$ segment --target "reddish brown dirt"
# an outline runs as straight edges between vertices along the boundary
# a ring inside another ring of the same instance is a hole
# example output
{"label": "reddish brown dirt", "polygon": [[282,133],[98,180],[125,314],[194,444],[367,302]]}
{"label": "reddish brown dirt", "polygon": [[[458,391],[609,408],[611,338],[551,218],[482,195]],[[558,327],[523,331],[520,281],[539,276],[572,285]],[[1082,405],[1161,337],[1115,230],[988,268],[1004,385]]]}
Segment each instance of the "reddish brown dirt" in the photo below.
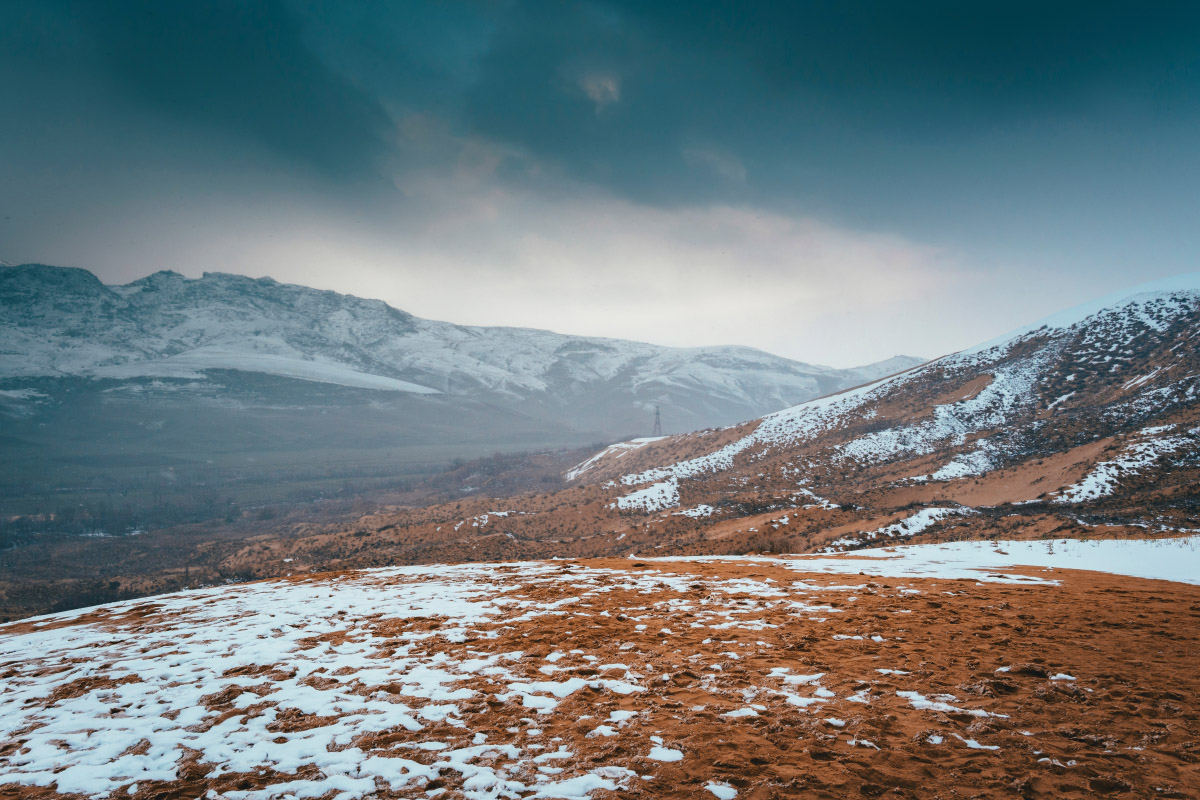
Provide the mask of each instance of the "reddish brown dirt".
{"label": "reddish brown dirt", "polygon": [[[550,651],[583,651],[558,660],[556,678],[597,675],[597,665],[622,662],[645,676],[646,693],[624,696],[586,688],[567,697],[553,715],[543,719],[517,701],[465,704],[466,728],[433,725],[416,734],[402,729],[373,734],[354,743],[366,751],[383,752],[435,737],[459,747],[480,731],[493,742],[532,740],[565,745],[575,753],[571,768],[622,765],[650,777],[615,795],[661,798],[705,798],[704,783],[713,778],[735,786],[743,800],[783,797],[1011,798],[1200,797],[1200,587],[1085,572],[1057,571],[1060,586],[1023,586],[965,581],[897,580],[803,575],[771,564],[632,563],[625,558],[578,563],[635,572],[652,569],[685,575],[692,581],[683,592],[663,587],[652,595],[620,589],[570,605],[567,616],[501,626],[492,638],[473,638],[460,646],[431,638],[430,646],[459,659],[470,653],[524,651],[519,665],[535,680]],[[814,585],[862,584],[852,590],[827,588],[828,622],[815,622],[780,606],[765,607],[761,596],[713,593],[712,582],[736,578],[770,580],[784,589],[800,578]],[[210,779],[208,765],[191,763],[176,783],[139,785],[133,800],[190,796],[262,786],[269,774],[233,774]],[[837,702],[800,709],[770,691],[783,685],[769,673],[782,666],[797,674],[826,673],[820,683],[836,695]],[[698,613],[671,610],[671,600],[689,600],[692,610],[707,599],[726,609],[744,604],[749,625],[715,633],[711,627],[690,627]],[[951,705],[1005,717],[915,709],[897,691],[956,696]],[[561,600],[576,592],[568,583],[529,583],[513,596],[543,603]],[[677,764],[645,760],[647,738],[658,733],[686,756]],[[587,735],[618,708],[641,711],[614,737]],[[437,620],[376,620],[375,633],[386,636],[437,626]],[[51,789],[0,786],[0,798],[59,798]],[[280,731],[321,725],[323,718],[296,715],[279,721]],[[233,712],[237,695],[205,697],[212,710]],[[752,703],[763,707],[758,716],[732,719],[721,715]],[[458,784],[447,776],[445,797],[459,797]],[[970,749],[955,734],[998,750]],[[379,791],[378,798],[414,796],[437,785],[409,794]],[[487,697],[482,677],[464,683]],[[848,703],[845,698],[861,691],[869,703]],[[1049,680],[1055,673],[1069,673],[1074,681]],[[832,715],[845,721],[841,729],[824,720]],[[906,670],[905,676],[882,674],[879,669]],[[405,757],[423,759],[420,751],[404,750]]]}

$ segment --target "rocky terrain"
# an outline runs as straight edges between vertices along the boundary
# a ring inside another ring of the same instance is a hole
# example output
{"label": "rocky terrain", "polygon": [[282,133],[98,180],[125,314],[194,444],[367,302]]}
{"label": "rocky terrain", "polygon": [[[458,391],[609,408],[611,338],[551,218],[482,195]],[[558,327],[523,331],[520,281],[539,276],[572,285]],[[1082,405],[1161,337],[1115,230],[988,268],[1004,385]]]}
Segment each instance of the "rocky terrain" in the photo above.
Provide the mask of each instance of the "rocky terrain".
{"label": "rocky terrain", "polygon": [[0,626],[0,798],[163,798],[598,798],[946,797],[1195,797],[1200,788],[1195,658],[1200,639],[1200,539],[1165,542],[1005,542],[908,547],[851,557],[623,559],[394,568],[287,578],[111,605]]}

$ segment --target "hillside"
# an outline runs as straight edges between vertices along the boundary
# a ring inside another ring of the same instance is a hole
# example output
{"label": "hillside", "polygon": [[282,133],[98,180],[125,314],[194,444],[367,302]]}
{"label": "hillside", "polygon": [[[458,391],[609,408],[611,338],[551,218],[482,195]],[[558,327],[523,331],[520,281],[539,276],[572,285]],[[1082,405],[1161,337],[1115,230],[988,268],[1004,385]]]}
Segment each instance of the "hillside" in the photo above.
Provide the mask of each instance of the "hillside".
{"label": "hillside", "polygon": [[[639,503],[653,511],[701,498],[712,504],[711,525],[737,515],[738,496],[753,494],[800,501],[778,510],[794,513],[801,525],[812,513],[869,517],[850,527],[881,523],[838,541],[840,547],[887,537],[912,535],[942,519],[968,526],[987,509],[1005,507],[1005,514],[1056,518],[1073,525],[1113,523],[1167,531],[1190,525],[1196,514],[1195,476],[1200,416],[1196,395],[1200,376],[1200,276],[1189,275],[1135,289],[1052,317],[987,343],[854,390],[802,404],[725,433],[716,448],[704,437],[676,437],[621,454],[611,449],[574,476],[582,482],[616,481],[618,507],[634,507],[644,498],[669,498]],[[884,515],[917,508],[898,529],[884,525]]]}
{"label": "hillside", "polygon": [[321,568],[437,560],[648,554],[843,551],[886,541],[1006,536],[1019,537],[1167,536],[1199,527],[1200,413],[1196,395],[1200,378],[1200,277],[1184,276],[1171,282],[1144,286],[865,386],[795,406],[746,424],[657,440],[641,439],[610,447],[567,471],[568,489],[497,500],[481,497],[428,508],[379,513],[350,526],[314,528],[288,543],[270,541],[267,559],[249,548],[222,561],[264,575],[277,574],[276,555]]}

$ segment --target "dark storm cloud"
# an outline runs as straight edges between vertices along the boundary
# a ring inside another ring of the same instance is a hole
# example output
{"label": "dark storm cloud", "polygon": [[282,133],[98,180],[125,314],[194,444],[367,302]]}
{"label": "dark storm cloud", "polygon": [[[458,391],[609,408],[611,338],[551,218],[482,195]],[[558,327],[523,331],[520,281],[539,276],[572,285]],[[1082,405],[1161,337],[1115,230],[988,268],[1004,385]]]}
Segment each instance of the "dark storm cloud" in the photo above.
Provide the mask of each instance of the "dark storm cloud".
{"label": "dark storm cloud", "polygon": [[1033,110],[1048,103],[1058,104],[1090,86],[1119,83],[1143,70],[1169,81],[1175,71],[1183,90],[1194,77],[1199,12],[1193,3],[1140,4],[1105,2],[964,2],[949,0],[915,3],[791,3],[747,8],[742,3],[717,1],[696,5],[670,1],[651,4],[624,3],[628,13],[643,16],[659,35],[712,54],[724,54],[748,64],[766,85],[782,93],[813,92],[827,98],[840,110],[860,115],[869,121],[908,120],[932,110],[972,117]]}
{"label": "dark storm cloud", "polygon": [[304,41],[296,16],[279,2],[224,0],[164,3],[153,0],[110,0],[95,2],[43,0],[34,7],[10,4],[5,13],[3,43],[20,49],[10,68],[23,69],[31,80],[73,69],[103,76],[115,96],[202,133],[246,140],[292,162],[341,179],[355,179],[376,173],[389,150],[390,122],[376,100],[345,81],[316,58]]}
{"label": "dark storm cloud", "polygon": [[[958,192],[981,174],[1001,178],[1014,160],[1053,160],[1068,144],[1063,126],[1113,127],[1116,143],[1132,123],[1139,134],[1161,118],[1196,118],[1200,67],[1200,4],[1062,3],[800,3],[680,2],[585,4],[522,2],[498,20],[496,34],[479,63],[479,78],[467,91],[465,117],[476,130],[554,159],[575,174],[652,201],[674,202],[750,196],[844,205],[896,205],[896,183],[933,180],[941,191]],[[706,150],[744,164],[751,188],[730,184],[729,173],[702,169],[713,160],[686,157]],[[609,76],[620,88],[620,99],[599,108],[580,87],[588,75]],[[1033,142],[1015,141],[1015,133],[1030,125],[1047,127]],[[1009,153],[989,139],[1012,134]],[[998,158],[999,175],[989,174],[987,157]]]}
{"label": "dark storm cloud", "polygon": [[[987,149],[986,137],[1026,125],[1050,125],[1045,139],[1023,144],[1004,158],[1044,158],[1061,145],[1053,128],[1064,123],[1124,127],[1132,116],[1195,118],[1199,82],[1200,5],[1192,3],[839,3],[747,4],[730,0],[460,3],[327,2],[320,0],[178,2],[65,0],[6,4],[5,46],[26,50],[26,69],[68,70],[54,55],[63,37],[33,19],[58,16],[88,41],[95,58],[77,68],[100,70],[138,105],[181,122],[242,137],[331,176],[350,177],[396,167],[395,118],[410,114],[434,115],[455,135],[478,136],[516,147],[562,173],[650,202],[761,201],[851,205],[892,182],[920,178],[953,185]],[[893,204],[891,190],[866,204]]]}
{"label": "dark storm cloud", "polygon": [[351,175],[374,166],[387,150],[388,118],[373,100],[335,76],[302,43],[298,24],[278,2],[228,0],[162,3],[157,0],[126,0],[88,8],[85,17],[92,23],[116,78],[147,105],[184,120],[244,134],[287,156],[306,161],[322,169]]}

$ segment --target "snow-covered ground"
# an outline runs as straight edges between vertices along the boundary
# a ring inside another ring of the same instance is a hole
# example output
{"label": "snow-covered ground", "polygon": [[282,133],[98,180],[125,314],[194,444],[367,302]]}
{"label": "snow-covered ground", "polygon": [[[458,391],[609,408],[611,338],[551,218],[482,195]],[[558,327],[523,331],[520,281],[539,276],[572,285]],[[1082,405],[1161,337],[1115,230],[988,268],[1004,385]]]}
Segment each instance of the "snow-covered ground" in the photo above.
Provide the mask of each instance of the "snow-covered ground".
{"label": "snow-covered ground", "polygon": [[[1060,569],[1088,570],[1135,577],[1200,584],[1200,536],[1152,539],[1089,540],[1061,539],[1018,541],[964,541],[939,544],[925,544],[853,551],[851,559],[799,556],[790,564],[794,569],[833,574],[862,573],[875,576],[900,577],[966,578],[974,574],[981,580],[1011,579],[1021,573],[1020,566],[1040,567],[1047,570]],[[1026,578],[1045,579],[1045,573],[1039,572]],[[1006,573],[1007,578],[997,578],[996,572]]]}
{"label": "snow-covered ground", "polygon": [[[430,740],[416,746],[439,755],[433,764],[422,764],[403,755],[370,756],[350,743],[365,735],[399,728],[413,732],[436,723],[462,727],[459,704],[478,694],[460,685],[468,678],[484,678],[503,699],[516,698],[533,716],[551,714],[562,698],[589,686],[618,695],[646,691],[627,670],[590,680],[527,680],[510,669],[523,656],[520,651],[457,659],[425,646],[431,638],[439,643],[461,643],[485,625],[559,615],[557,608],[506,597],[505,580],[515,574],[525,580],[541,580],[559,570],[554,564],[373,570],[341,579],[224,587],[107,606],[98,613],[115,622],[56,627],[89,609],[43,618],[44,631],[6,637],[0,627],[0,662],[15,669],[0,696],[0,740],[30,729],[23,751],[0,758],[0,784],[57,785],[58,791],[101,797],[142,781],[175,779],[183,753],[193,750],[219,773],[267,769],[293,774],[305,766],[318,766],[324,778],[278,781],[267,789],[223,794],[230,799],[320,797],[333,790],[341,800],[371,796],[378,779],[395,789],[420,785],[447,770],[461,774],[467,798],[510,797],[525,786],[506,775],[529,765],[539,777],[536,797],[576,797],[598,788],[614,788],[629,770],[598,768],[559,782],[535,767],[557,757],[543,745],[490,744],[479,734],[464,748]],[[447,619],[438,631],[410,631],[393,638],[372,631],[371,619]],[[169,626],[121,625],[122,615],[147,608],[171,621]],[[230,692],[244,713],[227,716],[206,709],[215,692]],[[322,718],[322,724],[295,732],[277,725],[294,713]],[[98,681],[111,688],[74,695],[70,688]],[[42,671],[50,663],[66,666],[48,675]]]}
{"label": "snow-covered ground", "polygon": [[1056,569],[1077,569],[1134,577],[1200,584],[1200,536],[1148,539],[1056,539],[965,541],[862,549],[839,555],[733,556],[706,556],[652,557],[653,561],[724,561],[732,559],[784,564],[795,571],[840,575],[862,575],[891,578],[920,578],[1012,583],[1053,583],[1055,578],[1046,574]]}
{"label": "snow-covered ground", "polygon": [[[703,649],[682,657],[726,724],[749,724],[774,703],[839,730],[866,705],[889,702],[922,714],[952,713],[969,719],[1008,720],[988,698],[930,694],[896,663],[872,660],[870,674],[893,682],[888,694],[860,688],[868,676],[832,684],[826,674],[773,666],[753,689],[722,689],[723,671],[770,644],[756,640],[785,621],[851,646],[883,646],[893,634],[839,628],[840,608],[868,589],[864,581],[820,583],[820,574],[900,578],[888,591],[891,613],[900,614],[924,592],[904,584],[909,579],[1028,585],[1028,591],[1047,591],[1056,584],[1055,568],[1085,569],[1200,583],[1200,536],[1176,540],[983,542],[900,547],[840,557],[699,557],[730,565],[728,575],[708,574],[699,593],[695,574],[656,568],[608,569],[551,562],[386,568],[326,577],[219,587],[57,614],[0,628],[0,740],[21,742],[0,756],[0,785],[43,786],[96,798],[131,796],[140,784],[176,780],[187,763],[204,765],[206,781],[249,775],[212,796],[237,800],[326,797],[359,800],[381,789],[424,794],[426,785],[449,783],[466,798],[587,797],[595,790],[619,790],[680,762],[717,797],[733,798],[737,789],[673,738],[669,721],[651,722],[647,702],[671,678],[648,652],[685,631]],[[603,658],[581,648],[527,653],[521,633],[588,630],[620,609],[625,641],[602,635],[592,646],[607,649]],[[997,751],[996,737],[964,728],[928,734],[928,744]],[[624,742],[620,763],[576,757],[578,748],[612,739]],[[739,575],[738,568],[768,564],[794,571],[795,580]],[[544,732],[582,723],[590,734],[574,740]],[[478,728],[501,711],[508,708],[508,728]],[[877,748],[875,743],[850,733],[845,746]],[[604,604],[616,591],[628,599],[611,611]]]}

